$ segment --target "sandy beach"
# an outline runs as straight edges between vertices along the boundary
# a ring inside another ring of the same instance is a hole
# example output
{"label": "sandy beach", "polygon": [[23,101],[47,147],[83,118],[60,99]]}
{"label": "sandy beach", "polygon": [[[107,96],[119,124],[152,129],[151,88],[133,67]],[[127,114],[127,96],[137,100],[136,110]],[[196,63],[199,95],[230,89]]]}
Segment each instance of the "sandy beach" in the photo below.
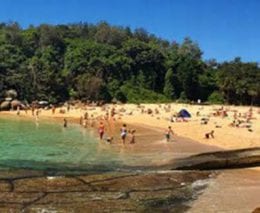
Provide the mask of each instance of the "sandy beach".
{"label": "sandy beach", "polygon": [[[142,160],[140,166],[161,166],[173,159],[181,157],[185,157],[195,154],[212,151],[258,147],[260,146],[260,120],[259,108],[227,106],[208,106],[176,104],[148,104],[134,105],[135,104],[115,105],[110,104],[102,107],[84,106],[70,106],[69,112],[67,107],[56,108],[54,114],[52,109],[45,110],[40,108],[39,115],[39,123],[42,120],[53,120],[63,126],[63,119],[66,118],[69,125],[80,124],[80,118],[87,112],[89,117],[87,129],[93,129],[97,136],[97,130],[100,121],[105,124],[105,136],[109,135],[116,139],[111,145],[104,143],[99,143],[101,149],[114,149],[119,152],[122,160],[128,163],[132,153],[134,155],[133,166],[139,165],[138,159]],[[221,209],[224,212],[251,212],[258,207],[259,185],[259,167],[255,167],[251,169],[233,170],[222,170],[213,178],[204,181],[200,180],[194,183],[193,186],[198,185],[205,184],[204,193],[192,203],[190,212],[215,212]],[[119,130],[123,123],[127,123],[127,129],[136,129],[136,144],[129,144],[129,137],[126,141],[126,145],[122,145]],[[28,109],[27,113],[22,110],[18,118],[17,111],[0,112],[0,116],[15,119],[24,119],[37,120]],[[191,114],[191,118],[179,119],[173,116],[182,109],[186,109]],[[165,136],[165,132],[168,126],[171,126],[174,133],[172,142],[166,142]],[[214,138],[205,139],[205,133],[214,130]],[[242,122],[238,124],[232,125],[236,111],[237,119]],[[28,179],[36,186],[43,184],[36,184],[38,179],[34,180]],[[113,118],[109,115],[114,107],[115,114]],[[62,197],[56,196],[57,204]],[[247,122],[248,116],[251,112],[251,119]],[[167,180],[175,180],[175,175],[173,179],[169,178]],[[176,174],[182,174],[179,170]],[[146,183],[142,178],[142,183]],[[69,196],[74,197],[74,193]],[[28,189],[32,188],[29,184]],[[229,198],[227,203],[226,197]],[[61,181],[65,181],[64,177]],[[107,119],[107,112],[109,116]],[[152,192],[153,195],[157,193]]]}
{"label": "sandy beach", "polygon": [[[222,149],[235,149],[255,147],[260,147],[260,108],[255,107],[251,108],[251,118],[248,123],[246,120],[250,111],[250,107],[242,106],[229,106],[211,105],[207,106],[199,105],[175,104],[143,104],[139,105],[131,104],[124,104],[120,105],[111,104],[100,107],[86,106],[70,106],[69,112],[66,107],[56,108],[54,114],[51,109],[47,110],[41,109],[39,115],[40,118],[51,118],[60,119],[67,118],[69,122],[73,121],[74,122],[79,123],[81,117],[87,112],[90,119],[95,127],[96,128],[101,120],[106,121],[107,114],[110,116],[111,109],[114,108],[115,114],[113,121],[109,116],[107,123],[112,124],[112,127],[106,128],[106,132],[112,136],[116,137],[111,129],[114,124],[121,123],[143,127],[148,127],[160,133],[161,131],[162,139],[164,141],[164,135],[168,126],[172,127],[174,134],[173,138],[176,136],[184,137],[206,145],[210,145],[218,147]],[[191,114],[191,118],[179,119],[174,117],[181,109],[185,109]],[[33,118],[31,111],[26,112],[21,110],[20,116],[31,118]],[[214,138],[205,138],[205,134],[214,130]],[[9,111],[7,112],[1,112],[1,114],[16,115],[17,111]],[[240,121],[239,125],[232,123],[235,119]],[[222,115],[224,111],[225,116]]]}

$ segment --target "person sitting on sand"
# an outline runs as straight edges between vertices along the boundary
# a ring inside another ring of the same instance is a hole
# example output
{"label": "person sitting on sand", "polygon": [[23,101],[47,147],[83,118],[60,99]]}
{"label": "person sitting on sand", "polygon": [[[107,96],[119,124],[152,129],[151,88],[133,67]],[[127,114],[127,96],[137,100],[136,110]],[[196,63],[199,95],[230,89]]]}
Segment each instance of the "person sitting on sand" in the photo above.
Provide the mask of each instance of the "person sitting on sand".
{"label": "person sitting on sand", "polygon": [[207,125],[209,121],[209,119],[207,118],[201,118],[201,120],[200,124],[203,125]]}
{"label": "person sitting on sand", "polygon": [[174,135],[174,133],[172,129],[171,130],[171,126],[169,126],[167,130],[165,132],[166,141],[169,142],[170,142],[170,136],[173,135]]}
{"label": "person sitting on sand", "polygon": [[112,143],[113,139],[114,138],[109,136],[106,138],[106,142],[111,143]]}
{"label": "person sitting on sand", "polygon": [[135,143],[135,134],[136,130],[134,129],[130,131],[130,142],[128,143],[133,144]]}
{"label": "person sitting on sand", "polygon": [[126,124],[123,124],[122,128],[121,129],[121,135],[120,133],[123,144],[125,144],[126,137],[127,135],[127,131]]}
{"label": "person sitting on sand", "polygon": [[211,137],[212,138],[214,138],[214,130],[213,130],[210,132],[205,134],[205,138],[208,139]]}

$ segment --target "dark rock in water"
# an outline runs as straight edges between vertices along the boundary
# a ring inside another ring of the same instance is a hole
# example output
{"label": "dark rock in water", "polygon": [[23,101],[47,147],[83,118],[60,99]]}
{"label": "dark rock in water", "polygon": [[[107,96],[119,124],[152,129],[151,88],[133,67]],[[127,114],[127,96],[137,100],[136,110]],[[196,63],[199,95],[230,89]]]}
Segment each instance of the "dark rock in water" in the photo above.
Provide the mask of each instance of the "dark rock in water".
{"label": "dark rock in water", "polygon": [[227,151],[222,151],[205,153],[191,156],[187,158],[176,160],[174,160],[171,164],[171,169],[184,170],[191,170],[195,169],[202,170],[221,169],[232,168],[238,168],[253,167],[260,166],[260,148],[251,148],[249,149],[243,149]]}
{"label": "dark rock in water", "polygon": [[2,110],[9,110],[11,107],[11,102],[9,101],[5,101],[1,103],[0,108]]}

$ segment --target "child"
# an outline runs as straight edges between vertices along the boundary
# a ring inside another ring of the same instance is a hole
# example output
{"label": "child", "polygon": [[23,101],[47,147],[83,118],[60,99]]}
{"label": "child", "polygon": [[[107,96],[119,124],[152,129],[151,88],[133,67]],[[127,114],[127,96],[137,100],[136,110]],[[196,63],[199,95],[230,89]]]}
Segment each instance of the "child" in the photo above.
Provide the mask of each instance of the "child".
{"label": "child", "polygon": [[134,129],[130,131],[130,144],[134,144],[135,142],[135,135],[136,129],[135,131]]}
{"label": "child", "polygon": [[169,126],[165,133],[166,141],[169,142],[170,142],[170,135],[172,134],[173,136],[174,133],[172,129],[171,130],[171,126]]}

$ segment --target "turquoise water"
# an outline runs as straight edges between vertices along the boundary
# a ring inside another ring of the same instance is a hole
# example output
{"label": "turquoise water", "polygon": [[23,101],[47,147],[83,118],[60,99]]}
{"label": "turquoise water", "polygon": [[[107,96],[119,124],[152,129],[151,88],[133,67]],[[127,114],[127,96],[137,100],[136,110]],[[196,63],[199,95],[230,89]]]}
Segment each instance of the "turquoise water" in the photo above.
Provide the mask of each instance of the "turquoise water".
{"label": "turquoise water", "polygon": [[112,168],[117,168],[122,165],[122,161],[116,152],[103,142],[101,142],[94,137],[94,132],[83,130],[77,125],[69,124],[69,128],[63,128],[62,123],[46,121],[40,121],[38,125],[34,120],[28,120],[13,118],[0,118],[0,169],[10,168],[50,170],[56,171],[75,170],[83,171],[92,170],[109,170]]}

